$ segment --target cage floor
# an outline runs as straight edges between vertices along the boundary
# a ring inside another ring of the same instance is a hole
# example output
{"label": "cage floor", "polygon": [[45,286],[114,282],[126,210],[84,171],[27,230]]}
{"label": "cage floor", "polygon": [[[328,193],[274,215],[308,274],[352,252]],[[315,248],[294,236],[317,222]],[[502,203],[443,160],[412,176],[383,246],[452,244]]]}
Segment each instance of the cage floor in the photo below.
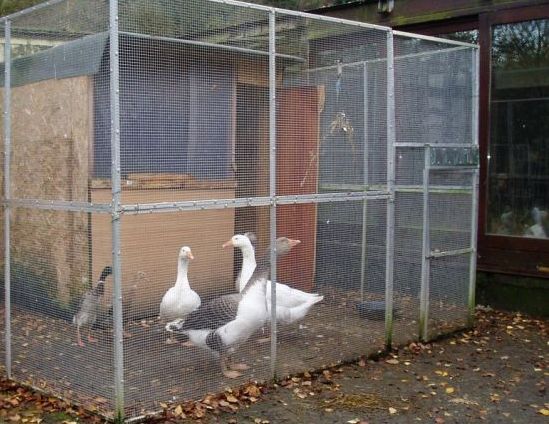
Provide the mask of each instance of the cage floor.
{"label": "cage floor", "polygon": [[[269,332],[268,326],[265,333],[260,332],[238,348],[232,359],[248,364],[251,368],[238,379],[225,379],[220,372],[218,362],[211,354],[199,348],[166,343],[167,334],[163,329],[163,324],[154,320],[143,320],[125,324],[124,353],[125,377],[125,399],[127,416],[137,416],[159,410],[159,402],[179,401],[199,398],[208,393],[218,392],[229,386],[236,386],[248,380],[265,380],[269,378],[270,360],[270,342],[265,339]],[[113,360],[112,331],[95,332],[99,342],[81,348],[75,345],[75,329],[69,322],[34,313],[15,307],[12,311],[12,325],[13,375],[16,380],[28,383],[107,415],[112,412],[113,384]],[[301,323],[279,328],[278,345],[278,375],[282,376],[319,368],[373,353],[383,348],[385,327],[384,322],[364,318],[357,313],[355,306],[358,293],[348,292],[344,295],[335,291],[331,293],[324,292],[325,300],[315,306]],[[417,301],[408,297],[400,297],[394,301],[400,311],[395,321],[395,339],[402,342],[417,338]],[[445,311],[446,325],[449,332],[463,315],[459,307],[453,315],[451,307],[438,302],[435,306]]]}

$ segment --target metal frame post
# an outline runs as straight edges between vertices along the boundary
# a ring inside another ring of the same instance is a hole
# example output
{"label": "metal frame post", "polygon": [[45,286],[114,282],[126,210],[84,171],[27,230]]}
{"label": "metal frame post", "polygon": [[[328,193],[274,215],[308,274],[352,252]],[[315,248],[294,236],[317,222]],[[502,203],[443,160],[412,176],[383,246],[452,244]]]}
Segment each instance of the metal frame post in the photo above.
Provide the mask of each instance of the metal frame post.
{"label": "metal frame post", "polygon": [[[473,326],[476,298],[475,299],[476,281],[477,247],[478,226],[479,194],[479,170],[478,168],[472,172],[472,205],[471,228],[471,238],[470,269],[468,295],[468,317],[467,322],[469,326]],[[472,108],[471,112],[472,116],[472,144],[478,148],[479,142],[478,126],[479,112],[479,49],[472,49]]]}
{"label": "metal frame post", "polygon": [[430,234],[429,199],[430,156],[430,145],[426,144],[424,150],[423,190],[423,214],[422,253],[421,283],[420,294],[419,332],[420,341],[428,341],[428,325],[429,303],[430,281]]}
{"label": "metal frame post", "polygon": [[9,203],[11,199],[11,192],[10,187],[11,183],[10,172],[11,148],[11,21],[6,19],[5,26],[4,67],[5,80],[4,89],[4,275],[5,297],[5,363],[7,376],[10,380],[12,375],[11,370],[12,363],[11,352],[11,260],[10,243],[11,207]]}
{"label": "metal frame post", "polygon": [[118,0],[109,0],[110,37],[110,108],[111,118],[111,157],[112,165],[111,169],[112,187],[112,230],[113,292],[113,298],[114,358],[114,384],[115,406],[115,420],[122,422],[124,418],[124,378],[123,345],[122,296],[121,281],[121,224],[120,220],[121,214],[121,174],[120,151],[120,118],[119,87],[119,31]]}
{"label": "metal frame post", "polygon": [[271,271],[271,325],[270,329],[271,345],[271,375],[274,380],[276,376],[277,348],[276,294],[277,263],[276,252],[276,231],[277,227],[276,212],[276,11],[272,8],[269,13],[269,153],[269,182],[270,206],[270,249]]}
{"label": "metal frame post", "polygon": [[[368,84],[368,74],[367,63],[364,61],[363,76],[363,126],[364,136],[363,169],[364,177],[363,175],[364,191],[368,192]],[[366,283],[367,274],[366,273],[367,249],[367,198],[365,197],[363,204],[362,236],[361,268],[360,287],[361,301],[364,301],[364,291]]]}
{"label": "metal frame post", "polygon": [[390,196],[387,203],[386,257],[385,305],[385,343],[387,348],[391,348],[393,333],[393,303],[394,263],[395,206],[395,149],[396,135],[395,120],[394,51],[393,30],[387,32],[387,142],[387,186]]}

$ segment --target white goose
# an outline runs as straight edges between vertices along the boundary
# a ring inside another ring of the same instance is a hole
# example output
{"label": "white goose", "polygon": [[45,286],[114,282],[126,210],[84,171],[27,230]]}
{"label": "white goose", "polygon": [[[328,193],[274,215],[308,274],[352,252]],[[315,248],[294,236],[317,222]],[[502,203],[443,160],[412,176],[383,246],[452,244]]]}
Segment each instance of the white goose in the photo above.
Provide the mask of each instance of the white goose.
{"label": "white goose", "polygon": [[[241,248],[242,256],[242,267],[235,281],[235,289],[240,293],[254,272],[257,265],[255,257],[255,247],[257,240],[257,238],[253,232],[247,232],[242,235],[236,235],[222,245],[223,249],[230,247],[236,247],[235,242],[240,246],[244,247],[244,249]],[[245,237],[249,242],[250,250],[248,247],[248,242],[240,238]]]}
{"label": "white goose", "polygon": [[524,234],[525,237],[538,238],[547,238],[547,234],[546,229],[544,223],[548,216],[548,212],[544,210],[540,210],[537,206],[532,209],[532,217],[535,223],[535,224],[527,228]]}
{"label": "white goose", "polygon": [[180,250],[178,260],[178,267],[177,278],[174,286],[169,289],[163,296],[160,306],[160,319],[167,321],[179,319],[185,319],[190,313],[199,308],[201,304],[201,300],[198,294],[190,288],[190,284],[188,278],[188,269],[189,261],[194,259],[191,249],[187,246],[183,246]]}
{"label": "white goose", "polygon": [[223,374],[229,378],[236,378],[242,374],[237,370],[243,370],[249,367],[244,364],[228,365],[228,356],[239,344],[245,341],[255,332],[263,326],[267,318],[267,311],[265,303],[265,287],[267,270],[255,266],[255,253],[250,239],[243,235],[234,235],[230,242],[224,244],[225,248],[230,245],[241,249],[244,258],[248,260],[248,267],[244,269],[243,275],[250,270],[249,264],[253,264],[252,275],[248,278],[249,282],[240,293],[221,296],[206,303],[187,316],[187,320],[169,323],[166,327],[168,331],[187,336],[193,344],[209,350],[220,358],[220,364]]}
{"label": "white goose", "polygon": [[[315,293],[308,293],[291,287],[281,283],[276,283],[276,309],[277,321],[286,324],[290,324],[303,319],[313,305],[323,300],[323,297]],[[295,240],[284,237],[279,237],[276,241],[276,248],[277,256],[282,256],[288,253],[294,247],[300,244],[301,240]],[[246,277],[249,273],[250,269],[255,268],[255,263],[244,262],[247,260],[251,262],[249,258],[243,257],[243,270],[239,276],[239,288],[242,289],[248,281]],[[268,280],[266,284],[266,299],[268,318],[270,318],[271,308],[271,281]],[[260,266],[264,269],[270,269],[270,251],[269,248],[260,261]],[[229,240],[224,246],[231,245]]]}

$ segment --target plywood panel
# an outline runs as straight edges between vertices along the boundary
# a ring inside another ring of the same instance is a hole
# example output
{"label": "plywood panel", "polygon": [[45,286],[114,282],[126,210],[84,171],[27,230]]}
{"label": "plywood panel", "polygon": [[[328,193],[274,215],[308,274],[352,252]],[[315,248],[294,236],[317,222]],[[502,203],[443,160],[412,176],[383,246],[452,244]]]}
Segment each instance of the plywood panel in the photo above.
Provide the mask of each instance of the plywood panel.
{"label": "plywood panel", "polygon": [[[234,233],[234,208],[218,210],[166,213],[126,216],[122,217],[122,273],[124,302],[126,306],[126,319],[157,314],[161,299],[166,290],[175,283],[177,271],[177,258],[179,250],[184,244],[190,246],[196,259],[190,264],[189,277],[192,287],[202,296],[222,293],[232,289],[233,252],[220,248]],[[168,202],[210,198],[215,199],[234,198],[234,189],[187,190],[159,189],[161,190],[123,190],[122,195],[122,203]],[[107,215],[95,215],[92,220],[92,240],[93,274],[95,279],[104,266],[111,264],[111,218]],[[92,189],[92,202],[110,202],[111,194],[110,189]],[[110,299],[112,284],[107,284],[107,294],[106,299]],[[143,272],[146,278],[140,280],[136,277],[139,272]]]}
{"label": "plywood panel", "polygon": [[[90,132],[90,106],[92,102],[90,94],[90,80],[86,76],[57,80],[49,80],[12,88],[12,134],[11,187],[12,197],[19,198],[77,201],[86,201],[87,197]],[[60,212],[38,213],[22,209],[14,209],[12,222],[13,260],[21,266],[40,272],[36,265],[37,259],[53,266],[56,282],[47,280],[48,284],[56,284],[57,297],[61,302],[68,303],[71,290],[82,285],[82,277],[87,275],[87,263],[79,258],[87,258],[87,218],[85,214],[66,213]],[[3,121],[0,119],[0,133],[3,138]]]}

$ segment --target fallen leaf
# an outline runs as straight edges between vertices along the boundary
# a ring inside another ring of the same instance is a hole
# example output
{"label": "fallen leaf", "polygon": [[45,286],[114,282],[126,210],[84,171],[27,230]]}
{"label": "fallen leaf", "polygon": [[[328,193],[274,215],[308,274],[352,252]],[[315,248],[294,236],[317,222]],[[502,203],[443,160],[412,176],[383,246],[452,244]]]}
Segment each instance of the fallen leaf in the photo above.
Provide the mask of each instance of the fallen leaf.
{"label": "fallen leaf", "polygon": [[238,399],[235,396],[231,395],[227,395],[226,398],[227,401],[231,403],[238,403]]}
{"label": "fallen leaf", "polygon": [[254,397],[259,397],[261,396],[261,392],[259,388],[255,385],[251,384],[245,387],[243,392],[248,395]]}
{"label": "fallen leaf", "polygon": [[183,409],[181,405],[178,405],[174,410],[174,414],[178,417],[182,415],[183,415]]}
{"label": "fallen leaf", "polygon": [[538,410],[538,413],[544,416],[549,416],[549,409],[541,408],[543,409]]}
{"label": "fallen leaf", "polygon": [[397,413],[397,409],[393,408],[394,407],[389,407],[389,409],[388,409],[390,414],[395,414]]}
{"label": "fallen leaf", "polygon": [[470,405],[470,406],[474,405],[478,406],[478,403],[475,401],[470,400],[465,398],[457,398],[457,397],[449,400],[449,402],[459,404]]}
{"label": "fallen leaf", "polygon": [[445,390],[446,393],[449,394],[454,393],[455,389],[452,387],[447,387]]}
{"label": "fallen leaf", "polygon": [[390,364],[395,365],[399,364],[399,361],[396,359],[389,359],[385,361],[386,363]]}

